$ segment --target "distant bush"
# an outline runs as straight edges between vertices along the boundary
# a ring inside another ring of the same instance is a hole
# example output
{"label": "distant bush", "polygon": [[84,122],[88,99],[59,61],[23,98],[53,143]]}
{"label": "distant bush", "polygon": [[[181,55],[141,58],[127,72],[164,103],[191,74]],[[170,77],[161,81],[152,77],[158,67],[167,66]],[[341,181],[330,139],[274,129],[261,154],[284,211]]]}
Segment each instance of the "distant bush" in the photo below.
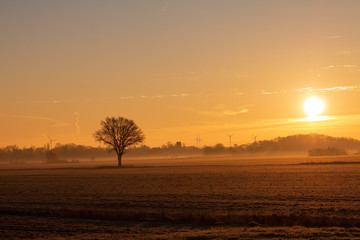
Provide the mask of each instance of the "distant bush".
{"label": "distant bush", "polygon": [[47,151],[46,154],[46,162],[49,163],[66,163],[69,161],[65,160],[59,159],[57,154],[54,151],[50,150],[52,151]]}
{"label": "distant bush", "polygon": [[332,156],[343,155],[347,155],[347,152],[343,149],[338,149],[333,147],[329,147],[325,149],[319,148],[311,149],[308,151],[308,155],[311,156]]}
{"label": "distant bush", "polygon": [[205,146],[203,149],[203,153],[206,155],[215,154],[222,154],[226,153],[226,149],[224,145],[219,143],[217,144],[213,147],[209,146]]}

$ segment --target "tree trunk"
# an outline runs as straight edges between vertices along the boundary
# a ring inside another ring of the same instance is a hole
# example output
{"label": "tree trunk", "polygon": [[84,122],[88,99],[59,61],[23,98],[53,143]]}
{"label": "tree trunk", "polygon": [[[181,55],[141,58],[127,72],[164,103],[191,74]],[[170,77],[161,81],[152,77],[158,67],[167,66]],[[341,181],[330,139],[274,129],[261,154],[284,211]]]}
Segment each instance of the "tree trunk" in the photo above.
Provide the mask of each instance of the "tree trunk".
{"label": "tree trunk", "polygon": [[122,167],[122,161],[121,163],[122,158],[122,154],[118,154],[118,168]]}

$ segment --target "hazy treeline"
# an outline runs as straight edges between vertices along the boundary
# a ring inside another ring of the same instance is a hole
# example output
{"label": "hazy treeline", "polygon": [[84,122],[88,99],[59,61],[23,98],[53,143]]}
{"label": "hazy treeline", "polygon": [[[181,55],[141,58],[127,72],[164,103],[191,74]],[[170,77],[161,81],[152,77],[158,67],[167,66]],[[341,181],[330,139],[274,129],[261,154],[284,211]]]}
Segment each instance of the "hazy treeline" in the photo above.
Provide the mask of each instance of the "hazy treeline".
{"label": "hazy treeline", "polygon": [[[78,159],[84,159],[95,160],[98,158],[103,158],[116,157],[116,154],[109,148],[87,146],[72,144],[58,144],[51,150],[47,147],[25,147],[21,148],[15,145],[8,146],[0,149],[0,161],[4,160],[14,163],[20,163],[24,160],[43,160],[43,161],[63,159],[71,160]],[[151,148],[145,145],[128,149],[127,156],[167,156],[188,155],[197,155],[202,154],[202,149],[190,146],[168,143],[168,144],[158,147]]]}
{"label": "hazy treeline", "polygon": [[93,159],[100,157],[109,157],[109,149],[98,147],[85,146],[81,145],[71,144],[64,144],[66,145],[57,144],[56,147],[50,150],[48,147],[25,147],[21,148],[15,145],[8,146],[0,149],[0,160],[6,160],[15,163],[17,163],[22,160],[45,160],[49,159],[49,155],[55,158],[70,159],[88,158]]}
{"label": "hazy treeline", "polygon": [[[270,140],[266,140],[240,145],[235,145],[231,147],[226,147],[222,144],[217,144],[213,146],[206,146],[199,148],[192,146],[186,146],[180,143],[172,144],[170,142],[160,147],[150,147],[143,145],[128,149],[127,156],[172,156],[183,155],[238,154],[273,154],[291,152],[299,152],[308,153],[309,150],[316,149],[328,149],[355,150],[360,149],[360,141],[352,138],[339,138],[316,134],[305,134],[303,135],[295,135],[284,137],[280,137]],[[46,147],[25,147],[21,148],[15,145],[8,146],[0,149],[0,160],[10,161],[15,163],[22,160],[46,160],[50,152],[59,159],[82,159],[86,158],[90,160],[95,160],[98,158],[103,158],[116,157],[116,154],[110,149],[99,147],[86,146],[73,144],[57,144],[54,148],[50,150]]]}
{"label": "hazy treeline", "polygon": [[178,142],[179,143],[175,144],[169,142],[165,145],[160,146],[162,147],[154,147],[152,148],[145,145],[143,145],[139,147],[133,147],[129,149],[127,155],[132,156],[166,156],[187,155],[198,155],[203,153],[202,149],[192,146],[187,146]]}
{"label": "hazy treeline", "polygon": [[293,135],[285,137],[278,137],[274,139],[270,140],[264,140],[242,145],[234,145],[233,147],[229,148],[224,147],[221,143],[211,147],[204,147],[204,154],[220,154],[224,153],[229,152],[233,154],[258,154],[265,153],[272,154],[292,152],[307,152],[312,149],[324,149],[333,148],[345,150],[352,150],[352,151],[360,149],[360,141],[355,139],[349,138],[342,138],[333,137],[325,135],[317,134],[301,134],[297,135]]}
{"label": "hazy treeline", "polygon": [[347,152],[343,149],[338,149],[333,147],[330,147],[326,148],[315,148],[308,151],[308,155],[311,156],[330,156],[343,155],[347,155]]}

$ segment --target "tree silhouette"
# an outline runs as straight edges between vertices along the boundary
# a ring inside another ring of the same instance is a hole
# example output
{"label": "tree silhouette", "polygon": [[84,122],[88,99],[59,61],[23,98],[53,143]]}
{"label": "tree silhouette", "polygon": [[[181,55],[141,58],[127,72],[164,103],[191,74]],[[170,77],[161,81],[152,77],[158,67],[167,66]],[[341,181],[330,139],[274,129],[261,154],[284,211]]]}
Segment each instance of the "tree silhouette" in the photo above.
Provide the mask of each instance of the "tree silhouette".
{"label": "tree silhouette", "polygon": [[126,148],[132,145],[135,145],[142,142],[145,138],[145,137],[141,129],[135,124],[133,120],[128,119],[120,117],[117,118],[113,117],[108,117],[103,121],[101,121],[101,129],[96,131],[94,134],[95,139],[100,142],[102,142],[107,145],[113,148],[116,153],[118,157],[118,167],[121,167],[122,163],[121,162],[122,156],[125,152]]}

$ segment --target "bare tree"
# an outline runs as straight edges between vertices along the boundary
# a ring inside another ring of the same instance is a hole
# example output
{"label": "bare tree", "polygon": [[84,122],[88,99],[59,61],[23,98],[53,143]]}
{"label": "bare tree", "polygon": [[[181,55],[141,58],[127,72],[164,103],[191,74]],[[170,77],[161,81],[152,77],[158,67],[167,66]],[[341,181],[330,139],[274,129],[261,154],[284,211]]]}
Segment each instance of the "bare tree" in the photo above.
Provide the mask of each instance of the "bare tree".
{"label": "bare tree", "polygon": [[128,119],[120,117],[117,118],[113,117],[108,117],[103,121],[101,121],[101,129],[96,131],[94,134],[95,139],[100,142],[102,142],[107,145],[113,148],[116,153],[118,157],[118,167],[121,167],[122,163],[121,162],[122,156],[125,152],[126,148],[132,145],[135,145],[142,142],[145,138],[145,137],[141,129],[135,124],[133,120]]}

